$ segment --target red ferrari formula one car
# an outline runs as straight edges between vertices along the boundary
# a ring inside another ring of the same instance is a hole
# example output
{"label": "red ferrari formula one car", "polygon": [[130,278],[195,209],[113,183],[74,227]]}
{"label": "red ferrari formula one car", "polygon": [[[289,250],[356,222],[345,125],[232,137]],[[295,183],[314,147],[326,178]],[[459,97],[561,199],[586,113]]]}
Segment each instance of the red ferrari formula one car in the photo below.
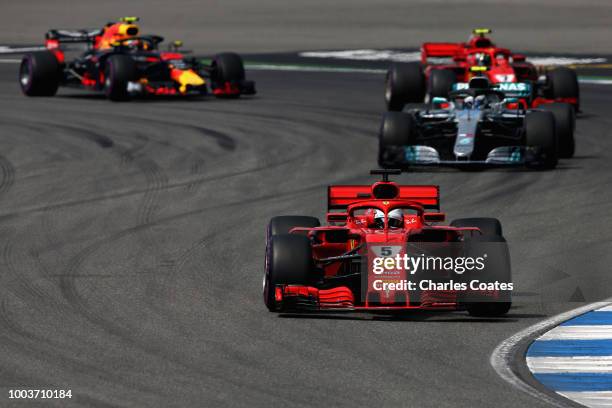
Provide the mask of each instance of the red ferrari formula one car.
{"label": "red ferrari formula one car", "polygon": [[[414,186],[397,184],[388,180],[389,174],[399,174],[400,170],[373,170],[371,174],[383,174],[383,179],[371,185],[330,186],[328,190],[328,226],[321,226],[317,218],[306,216],[279,216],[272,218],[268,226],[263,293],[265,305],[272,312],[343,311],[350,310],[395,312],[413,309],[446,310],[466,309],[472,315],[498,316],[507,313],[511,305],[509,293],[503,287],[487,288],[469,286],[471,293],[454,278],[450,279],[446,270],[413,275],[405,270],[392,270],[390,276],[372,274],[366,261],[375,253],[383,257],[407,255],[417,250],[423,260],[438,259],[429,255],[453,249],[455,256],[443,259],[469,259],[465,256],[467,246],[485,245],[488,276],[511,287],[509,253],[500,222],[492,218],[476,218],[458,219],[445,226],[432,225],[445,219],[444,214],[439,212],[439,191],[437,186],[430,185]],[[418,287],[410,287],[417,282],[408,283],[408,279],[419,278]],[[479,277],[482,281],[485,274],[481,270]],[[434,276],[439,280],[432,287]]]}
{"label": "red ferrari formula one car", "polygon": [[[54,96],[59,86],[68,86],[103,91],[110,100],[117,101],[127,100],[136,95],[201,95],[211,92],[218,97],[236,97],[255,93],[254,82],[246,81],[242,58],[235,53],[222,53],[213,57],[211,64],[204,64],[200,58],[186,56],[184,52],[179,52],[182,42],[176,41],[164,51],[158,49],[163,37],[152,35],[140,35],[137,17],[126,17],[115,23],[109,23],[101,29],[91,30],[67,30],[53,29],[46,33],[46,50],[25,54],[20,67],[19,79],[23,93],[28,96]],[[67,62],[67,45],[76,43],[86,44],[87,50],[75,59]]]}
{"label": "red ferrari formula one car", "polygon": [[406,103],[422,103],[427,95],[430,100],[434,97],[447,97],[449,91],[465,86],[473,76],[486,75],[489,80],[508,96],[519,98],[525,109],[554,102],[569,103],[578,111],[580,102],[578,81],[574,71],[565,67],[558,67],[539,75],[538,70],[533,64],[527,61],[524,55],[514,54],[508,49],[497,47],[487,35],[491,29],[475,29],[467,43],[424,43],[421,48],[421,64],[394,64],[387,73],[385,88],[385,97],[389,111],[401,111]]}

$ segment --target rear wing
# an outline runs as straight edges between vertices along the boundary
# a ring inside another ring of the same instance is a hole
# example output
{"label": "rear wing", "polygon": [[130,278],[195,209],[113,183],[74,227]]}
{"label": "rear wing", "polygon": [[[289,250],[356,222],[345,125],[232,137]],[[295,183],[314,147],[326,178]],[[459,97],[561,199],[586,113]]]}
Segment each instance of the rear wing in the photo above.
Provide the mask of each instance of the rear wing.
{"label": "rear wing", "polygon": [[428,63],[428,59],[432,57],[439,58],[452,58],[457,55],[460,54],[465,47],[465,44],[461,43],[443,43],[424,43],[421,48],[421,61],[424,65]]}
{"label": "rear wing", "polygon": [[[491,89],[499,91],[504,93],[505,97],[522,98],[529,98],[532,94],[532,85],[528,82],[500,82],[491,85]],[[452,91],[458,91],[470,89],[469,83],[462,82],[458,82],[452,85]]]}
{"label": "rear wing", "polygon": [[[345,185],[341,186],[328,186],[328,210],[346,210],[349,205],[363,201],[377,199],[372,195],[372,185]],[[421,185],[417,186],[405,185],[399,185],[399,194],[393,199],[400,199],[413,201],[423,206],[424,208],[439,211],[440,206],[439,187],[434,185]]]}
{"label": "rear wing", "polygon": [[76,30],[62,29],[51,29],[45,34],[46,43],[48,48],[56,48],[62,43],[94,43],[97,37],[102,34],[102,29],[80,29]]}

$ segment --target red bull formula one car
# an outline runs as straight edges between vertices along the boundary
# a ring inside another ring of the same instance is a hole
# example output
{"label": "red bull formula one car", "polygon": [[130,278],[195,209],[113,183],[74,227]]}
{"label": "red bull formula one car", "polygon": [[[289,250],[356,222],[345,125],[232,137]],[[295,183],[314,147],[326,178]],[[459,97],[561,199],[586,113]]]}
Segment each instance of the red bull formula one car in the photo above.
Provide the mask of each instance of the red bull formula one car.
{"label": "red bull formula one car", "polygon": [[[444,214],[439,212],[439,188],[432,185],[399,185],[388,180],[389,174],[399,174],[400,170],[373,170],[371,174],[383,174],[383,180],[370,185],[329,186],[328,191],[328,226],[321,226],[317,218],[306,216],[279,216],[272,218],[268,226],[263,293],[264,303],[271,312],[345,311],[349,310],[394,312],[415,309],[442,310],[467,309],[471,315],[499,316],[507,313],[511,305],[510,294],[503,289],[482,293],[477,290],[468,296],[459,288],[444,290],[419,287],[413,290],[385,290],[378,287],[390,281],[401,282],[407,278],[406,271],[400,271],[389,279],[374,279],[364,261],[373,253],[383,256],[394,256],[408,253],[419,245],[428,245],[433,252],[469,245],[485,245],[489,263],[486,271],[499,282],[511,283],[509,253],[500,222],[492,218],[476,218],[458,219],[445,226],[433,225],[444,220]],[[429,272],[422,279],[431,277]]]}
{"label": "red bull formula one car", "polygon": [[[201,58],[188,57],[185,52],[180,52],[181,42],[177,40],[164,51],[159,48],[163,38],[156,35],[140,35],[137,17],[126,17],[115,23],[109,23],[101,29],[91,30],[70,30],[52,29],[46,33],[46,50],[25,54],[20,67],[19,79],[23,93],[28,96],[54,96],[61,85],[103,91],[110,100],[123,101],[138,95],[200,95],[211,93],[218,97],[236,98],[242,95],[255,94],[254,82],[245,80],[243,61],[239,55],[232,53],[223,53],[213,56],[211,64],[204,64]],[[86,44],[87,50],[75,59],[68,61],[68,44]]]}
{"label": "red bull formula one car", "polygon": [[467,84],[473,76],[486,75],[489,80],[508,96],[518,97],[525,108],[535,108],[543,104],[558,102],[571,104],[577,111],[580,105],[578,80],[574,71],[565,67],[558,67],[547,71],[540,75],[536,66],[526,60],[525,55],[515,54],[505,48],[497,47],[487,35],[491,29],[475,29],[467,43],[424,43],[421,48],[421,64],[394,64],[387,73],[385,88],[385,97],[389,111],[401,111],[406,103],[421,103],[425,98],[446,97],[456,84]]}

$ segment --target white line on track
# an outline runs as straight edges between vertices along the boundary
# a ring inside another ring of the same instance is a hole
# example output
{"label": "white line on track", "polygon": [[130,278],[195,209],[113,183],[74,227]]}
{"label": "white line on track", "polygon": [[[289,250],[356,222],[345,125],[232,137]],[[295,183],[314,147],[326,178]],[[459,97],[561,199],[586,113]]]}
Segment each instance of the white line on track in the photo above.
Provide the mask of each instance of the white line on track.
{"label": "white line on track", "polygon": [[[328,58],[354,60],[379,61],[410,62],[417,62],[421,60],[421,55],[420,51],[375,50],[373,49],[359,49],[355,50],[319,51],[303,52],[299,54],[301,57],[316,58]],[[527,59],[537,65],[561,65],[584,64],[602,63],[607,62],[607,58],[597,57],[573,57],[551,56],[534,56]]]}
{"label": "white line on track", "polygon": [[575,326],[559,326],[542,335],[538,340],[612,340],[612,325],[577,325]]}
{"label": "white line on track", "polygon": [[612,85],[612,79],[602,79],[588,78],[580,79],[579,77],[579,83],[589,84],[606,85]]}
{"label": "white line on track", "polygon": [[295,64],[271,64],[259,63],[249,64],[248,61],[245,65],[246,69],[259,70],[286,71],[315,72],[323,72],[356,73],[382,74],[386,73],[386,69],[377,69],[344,67],[324,66],[305,65]]}
{"label": "white line on track", "polygon": [[537,335],[546,331],[553,327],[558,325],[567,320],[595,309],[611,306],[612,298],[606,301],[593,303],[557,315],[524,329],[505,340],[497,346],[491,355],[490,359],[490,363],[500,377],[515,387],[534,397],[544,401],[554,407],[566,407],[565,403],[537,389],[520,378],[513,368],[513,364],[516,358],[523,358],[523,356],[516,356],[519,346],[529,339],[534,339]]}
{"label": "white line on track", "polygon": [[[539,374],[544,373],[607,373],[612,372],[612,356],[571,356],[569,357],[527,357],[527,365],[531,371]],[[542,338],[537,339],[541,340]]]}
{"label": "white line on track", "polygon": [[0,54],[13,54],[41,50],[46,48],[42,46],[22,47],[13,47],[0,45]]}

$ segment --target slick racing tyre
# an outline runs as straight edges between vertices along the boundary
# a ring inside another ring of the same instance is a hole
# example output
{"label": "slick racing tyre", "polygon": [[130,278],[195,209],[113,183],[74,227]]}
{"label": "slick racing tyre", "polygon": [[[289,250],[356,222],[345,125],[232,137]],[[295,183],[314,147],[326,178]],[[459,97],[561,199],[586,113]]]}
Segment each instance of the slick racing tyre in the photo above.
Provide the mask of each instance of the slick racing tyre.
{"label": "slick racing tyre", "polygon": [[31,53],[25,54],[21,62],[19,73],[19,79],[21,88],[23,93],[28,96],[55,96],[59,85],[61,73],[61,67],[55,55],[50,51],[40,51]]}
{"label": "slick racing tyre", "polygon": [[536,111],[527,113],[525,120],[525,144],[529,147],[539,149],[539,156],[534,162],[527,164],[531,167],[539,169],[551,169],[555,168],[558,162],[558,144],[557,135],[555,129],[555,120],[552,112],[542,111]]}
{"label": "slick racing tyre", "polygon": [[212,62],[213,72],[213,79],[218,82],[228,82],[241,81],[245,79],[245,73],[242,58],[237,54],[228,52],[215,55]]}
{"label": "slick racing tyre", "polygon": [[281,234],[288,234],[291,229],[297,227],[313,228],[321,226],[318,218],[307,216],[276,216],[271,219],[268,226],[268,241],[273,236]]}
{"label": "slick racing tyre", "polygon": [[501,224],[499,220],[495,218],[464,218],[453,220],[450,224],[450,226],[455,227],[474,227],[479,228],[483,235],[488,236],[503,236]]}
{"label": "slick racing tyre", "polygon": [[452,89],[453,85],[456,81],[456,76],[454,72],[449,70],[440,69],[430,70],[430,73],[428,87],[428,92],[430,99],[434,97],[442,97],[447,98],[449,93]]}
{"label": "slick racing tyre", "polygon": [[[471,247],[470,250],[475,251],[468,255],[475,257],[486,255],[485,269],[479,270],[477,274],[471,277],[481,281],[484,280],[491,282],[496,281],[506,283],[512,283],[512,278],[509,253],[506,241],[501,235],[474,235],[468,243]],[[469,314],[476,317],[500,317],[506,314],[511,308],[511,291],[500,291],[494,299],[489,293],[470,293],[468,301],[464,305]],[[488,222],[482,224],[481,227],[485,227]]]}
{"label": "slick racing tyre", "polygon": [[263,286],[263,294],[264,302],[269,311],[273,312],[280,310],[275,299],[275,291],[276,285],[286,284],[305,285],[309,282],[313,265],[312,256],[312,252],[309,239],[305,235],[291,234],[281,234],[272,236],[266,249],[266,257],[265,272]]}
{"label": "slick racing tyre", "polygon": [[[476,234],[472,235],[468,234],[465,235],[465,241],[472,245],[478,245],[485,242],[486,247],[482,247],[488,256],[487,272],[506,282],[511,282],[511,274],[509,252],[503,234],[502,226],[499,220],[495,218],[481,218],[467,218],[457,219],[451,222],[449,226],[458,227],[478,227],[483,235]],[[501,316],[507,313],[511,306],[511,297],[508,295],[494,301],[475,302],[473,300],[464,304],[469,314],[473,316],[484,317],[492,317]],[[498,245],[487,245],[487,243],[501,243]],[[476,256],[480,256],[480,253],[475,253]]]}
{"label": "slick racing tyre", "polygon": [[388,111],[402,111],[406,103],[419,103],[423,102],[426,88],[425,83],[425,78],[420,64],[412,63],[414,64],[395,64],[388,70],[385,81],[385,99]]}
{"label": "slick racing tyre", "polygon": [[415,144],[415,136],[416,130],[413,116],[411,114],[399,112],[388,112],[384,114],[379,134],[379,147],[378,162],[381,167],[385,168],[402,167],[406,166],[405,160],[404,147]]}
{"label": "slick racing tyre", "polygon": [[[211,66],[212,70],[211,77],[213,83],[213,87],[222,88],[228,83],[235,84],[240,84],[244,82],[245,77],[245,73],[242,59],[238,54],[232,53],[222,53],[214,56]],[[216,95],[219,98],[239,98],[241,93],[224,93]]]}
{"label": "slick racing tyre", "polygon": [[470,316],[479,317],[500,317],[506,315],[512,306],[512,302],[473,302],[466,305],[466,309]]}
{"label": "slick racing tyre", "polygon": [[575,140],[574,136],[575,126],[575,112],[571,105],[566,103],[543,104],[539,108],[543,110],[552,112],[555,120],[555,126],[558,142],[558,154],[559,158],[569,158],[573,157],[575,150]]}
{"label": "slick racing tyre", "polygon": [[548,90],[547,95],[550,99],[565,98],[575,98],[577,102],[576,107],[579,108],[579,86],[576,73],[575,71],[566,67],[559,67],[546,73]]}
{"label": "slick racing tyre", "polygon": [[126,55],[120,55],[116,54],[109,57],[105,64],[104,76],[105,80],[104,85],[105,96],[112,101],[126,101],[130,99],[130,95],[128,91],[128,83],[136,79],[136,66],[134,60],[130,57]]}

